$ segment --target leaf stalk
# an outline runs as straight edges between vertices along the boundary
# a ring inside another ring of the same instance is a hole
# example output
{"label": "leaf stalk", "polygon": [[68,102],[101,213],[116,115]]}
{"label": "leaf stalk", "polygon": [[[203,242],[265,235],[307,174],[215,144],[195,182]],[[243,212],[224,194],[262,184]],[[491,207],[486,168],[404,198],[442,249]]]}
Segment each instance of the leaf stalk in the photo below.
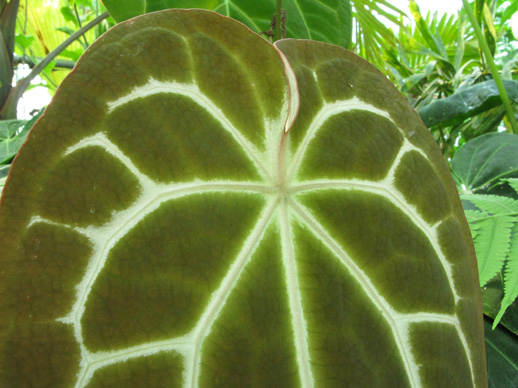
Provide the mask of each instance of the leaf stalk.
{"label": "leaf stalk", "polygon": [[282,14],[282,0],[277,0],[277,3],[275,17],[276,22],[274,28],[274,41],[280,40],[282,37],[282,28],[281,24]]}

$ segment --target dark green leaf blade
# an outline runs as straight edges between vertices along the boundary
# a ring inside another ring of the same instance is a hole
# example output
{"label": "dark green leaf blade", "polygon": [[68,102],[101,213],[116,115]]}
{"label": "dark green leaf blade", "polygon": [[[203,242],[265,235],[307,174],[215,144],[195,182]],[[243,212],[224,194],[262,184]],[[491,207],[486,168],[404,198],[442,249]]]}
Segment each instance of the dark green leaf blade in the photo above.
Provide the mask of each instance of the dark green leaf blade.
{"label": "dark green leaf blade", "polygon": [[[286,25],[286,37],[301,39],[310,39],[322,41],[346,47],[350,44],[352,32],[352,12],[349,0],[342,1],[326,0],[315,1],[311,0],[286,0],[281,3],[287,14]],[[129,4],[124,0],[106,0],[104,3],[107,9],[115,20],[122,21],[141,14],[172,8],[195,8],[211,10],[240,21],[257,33],[265,32],[271,30],[271,22],[276,10],[276,0],[270,0],[255,1],[239,0],[224,1],[220,0],[134,0]]]}
{"label": "dark green leaf blade", "polygon": [[485,318],[484,323],[488,370],[489,388],[514,388],[518,387],[518,337],[510,333],[501,326],[497,326],[495,330],[492,330],[492,323],[490,319]]}
{"label": "dark green leaf blade", "polygon": [[29,130],[21,131],[27,121],[21,120],[0,120],[0,165],[10,161],[14,156],[25,140]]}
{"label": "dark green leaf blade", "polygon": [[146,13],[146,0],[128,0],[123,2],[118,0],[104,0],[103,3],[110,14],[117,22],[123,21],[140,15]]}
{"label": "dark green leaf blade", "polygon": [[[495,319],[501,309],[501,301],[502,303],[504,292],[503,281],[502,276],[498,275],[488,282],[486,286],[482,288],[482,297],[484,314],[491,319]],[[507,309],[500,321],[499,324],[503,326],[516,335],[518,335],[518,300],[515,300]]]}
{"label": "dark green leaf blade", "polygon": [[[498,90],[494,81],[490,80],[466,88],[448,97],[437,100],[419,110],[419,113],[425,124],[429,127],[440,124],[445,126],[458,124],[462,122],[466,119],[477,115],[502,104]],[[518,101],[518,81],[504,80],[504,86],[511,100]]]}
{"label": "dark green leaf blade", "polygon": [[29,120],[0,120],[0,164],[9,163],[19,150],[23,144],[31,128],[39,118],[43,112],[42,110]]}
{"label": "dark green leaf blade", "polygon": [[499,179],[518,176],[518,135],[506,133],[490,133],[478,137],[470,141],[461,147],[456,153],[451,162],[452,169],[457,181],[461,192],[468,192],[485,189],[496,183]]}

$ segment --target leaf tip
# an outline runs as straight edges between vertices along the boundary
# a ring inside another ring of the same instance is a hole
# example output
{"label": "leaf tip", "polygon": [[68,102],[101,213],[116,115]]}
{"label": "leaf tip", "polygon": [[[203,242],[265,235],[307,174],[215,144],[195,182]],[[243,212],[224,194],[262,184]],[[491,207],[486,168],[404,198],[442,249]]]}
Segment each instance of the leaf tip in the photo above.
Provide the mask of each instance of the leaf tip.
{"label": "leaf tip", "polygon": [[284,127],[284,133],[287,133],[293,125],[295,121],[299,111],[300,105],[300,96],[296,74],[287,58],[277,45],[277,42],[273,44],[279,54],[284,66],[284,72],[287,80],[289,96],[288,97],[288,112],[286,121]]}

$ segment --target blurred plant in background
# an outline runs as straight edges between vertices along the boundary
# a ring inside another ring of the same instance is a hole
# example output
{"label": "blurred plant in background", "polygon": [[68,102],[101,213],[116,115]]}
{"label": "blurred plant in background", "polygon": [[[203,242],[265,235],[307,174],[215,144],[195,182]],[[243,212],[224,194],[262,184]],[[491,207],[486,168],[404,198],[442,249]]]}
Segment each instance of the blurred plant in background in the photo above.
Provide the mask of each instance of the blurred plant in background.
{"label": "blurred plant in background", "polygon": [[[486,133],[512,129],[504,119],[505,111],[486,60],[479,49],[478,41],[464,9],[457,15],[443,15],[440,19],[437,13],[422,16],[416,1],[410,1],[410,8],[414,23],[407,24],[399,30],[397,44],[384,51],[386,62],[385,71],[418,111],[436,139],[447,159],[451,159],[460,146],[471,139]],[[476,2],[483,11],[475,11],[484,29],[484,34],[499,69],[507,90],[513,100],[518,98],[516,83],[518,55],[518,42],[512,34],[511,17],[518,11],[518,3],[511,4],[509,1],[493,0],[484,2]],[[454,95],[452,99],[437,105],[437,101]]]}

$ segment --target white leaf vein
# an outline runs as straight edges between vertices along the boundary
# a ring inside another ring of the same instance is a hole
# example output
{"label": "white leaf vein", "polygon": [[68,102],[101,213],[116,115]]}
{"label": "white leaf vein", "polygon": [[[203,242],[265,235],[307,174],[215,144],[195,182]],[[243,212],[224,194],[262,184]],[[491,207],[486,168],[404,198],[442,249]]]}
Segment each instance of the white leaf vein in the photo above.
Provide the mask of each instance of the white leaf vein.
{"label": "white leaf vein", "polygon": [[159,81],[151,77],[146,84],[133,88],[131,92],[126,95],[107,103],[109,113],[113,112],[115,109],[132,101],[163,93],[168,94],[175,94],[187,97],[204,109],[214,118],[219,122],[222,126],[235,140],[255,166],[258,172],[266,182],[271,180],[270,172],[266,169],[267,162],[260,157],[261,153],[254,144],[247,140],[218,106],[203,93],[202,93],[197,84],[188,84],[184,83]]}

